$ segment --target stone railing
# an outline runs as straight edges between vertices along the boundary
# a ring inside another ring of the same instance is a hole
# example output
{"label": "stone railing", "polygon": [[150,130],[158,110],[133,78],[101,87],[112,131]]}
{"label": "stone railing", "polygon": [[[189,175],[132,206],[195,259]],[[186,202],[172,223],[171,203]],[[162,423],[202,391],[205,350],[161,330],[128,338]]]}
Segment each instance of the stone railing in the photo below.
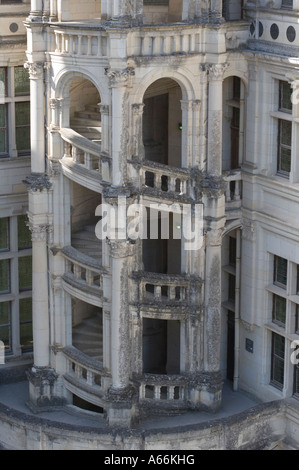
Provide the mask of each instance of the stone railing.
{"label": "stone railing", "polygon": [[97,176],[99,176],[101,181],[111,182],[111,158],[101,155],[101,146],[98,144],[82,136],[70,128],[62,128],[60,131],[61,137],[64,143],[64,159],[69,159],[74,163],[79,165],[91,172],[96,172]]}
{"label": "stone railing", "polygon": [[140,382],[139,393],[139,397],[140,401],[159,402],[163,402],[163,406],[167,400],[168,407],[175,404],[183,405],[186,399],[185,394],[186,387],[183,376],[171,375],[158,375],[144,374],[144,375]]}
{"label": "stone railing", "polygon": [[107,33],[101,30],[95,31],[95,25],[91,25],[88,29],[87,25],[81,26],[77,29],[72,26],[72,28],[66,27],[54,30],[55,44],[55,54],[74,56],[77,57],[108,57],[108,46]]}
{"label": "stone railing", "polygon": [[137,282],[139,290],[139,302],[144,306],[151,306],[155,307],[158,303],[160,309],[164,306],[183,307],[199,305],[202,282],[199,278],[190,276],[182,275],[161,274],[138,272],[133,273],[133,277]]}
{"label": "stone railing", "polygon": [[104,270],[91,258],[83,254],[71,246],[69,246],[62,249],[62,253],[66,261],[66,271],[63,277],[64,280],[84,290],[88,288],[91,291],[96,295],[102,294],[103,284],[103,278]]}
{"label": "stone railing", "polygon": [[223,178],[226,183],[226,192],[225,194],[226,204],[228,207],[235,208],[241,206],[242,192],[242,179],[241,170],[231,170],[223,173]]}
{"label": "stone railing", "polygon": [[102,399],[106,386],[107,374],[103,370],[103,366],[101,362],[89,357],[72,346],[64,348],[63,353],[66,359],[67,367],[64,377],[66,386],[70,391],[95,404],[101,406],[102,402],[101,397]]}
{"label": "stone railing", "polygon": [[190,196],[190,174],[188,170],[181,169],[147,161],[141,166],[140,175],[141,186],[150,191],[153,190],[179,196]]}
{"label": "stone railing", "polygon": [[158,28],[150,27],[144,27],[133,33],[131,36],[128,47],[128,56],[155,56],[179,54],[193,54],[202,52],[202,30],[197,27],[186,27],[186,25],[180,25],[176,26],[172,25],[171,27],[164,26]]}

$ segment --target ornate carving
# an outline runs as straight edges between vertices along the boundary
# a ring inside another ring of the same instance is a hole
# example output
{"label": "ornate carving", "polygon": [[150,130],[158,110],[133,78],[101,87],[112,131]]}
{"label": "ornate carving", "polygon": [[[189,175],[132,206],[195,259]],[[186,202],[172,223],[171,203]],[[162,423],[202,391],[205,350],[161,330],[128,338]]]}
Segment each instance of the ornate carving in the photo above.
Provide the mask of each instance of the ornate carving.
{"label": "ornate carving", "polygon": [[99,103],[98,105],[100,109],[100,113],[103,114],[109,115],[109,105],[104,105],[106,104]]}
{"label": "ornate carving", "polygon": [[29,191],[35,192],[40,191],[47,190],[51,189],[52,185],[52,184],[48,178],[48,176],[44,174],[35,174],[33,173],[27,177],[26,178],[23,182],[28,188]]}
{"label": "ornate carving", "polygon": [[136,116],[141,115],[143,113],[144,105],[143,103],[137,103],[132,105],[133,113]]}
{"label": "ornate carving", "polygon": [[51,98],[49,100],[49,104],[50,108],[54,110],[56,109],[60,109],[61,107],[61,101],[63,100],[59,99]]}
{"label": "ornate carving", "polygon": [[110,252],[112,257],[115,258],[125,258],[133,255],[133,250],[134,244],[129,240],[114,240],[112,239],[107,241],[110,247]]}
{"label": "ornate carving", "polygon": [[34,80],[43,79],[44,73],[44,63],[42,62],[37,62],[29,63],[31,62],[26,62],[24,65],[25,68],[28,69],[29,73],[29,77]]}
{"label": "ornate carving", "polygon": [[225,64],[206,64],[205,66],[205,70],[209,72],[209,79],[212,80],[222,80],[224,72],[228,68],[229,64],[227,63],[223,63]]}
{"label": "ornate carving", "polygon": [[29,220],[26,224],[31,232],[32,236],[32,241],[47,241],[48,235],[52,233],[53,231],[53,226],[47,223],[43,224],[35,224],[30,221]]}
{"label": "ornate carving", "polygon": [[133,68],[129,67],[123,70],[112,70],[108,68],[105,69],[105,73],[107,76],[109,80],[109,85],[110,87],[121,86],[127,86],[130,82],[130,81],[135,74],[135,72]]}
{"label": "ornate carving", "polygon": [[248,219],[244,218],[242,222],[242,227],[241,225],[242,233],[242,238],[249,241],[254,241],[256,236],[256,227],[254,222]]}

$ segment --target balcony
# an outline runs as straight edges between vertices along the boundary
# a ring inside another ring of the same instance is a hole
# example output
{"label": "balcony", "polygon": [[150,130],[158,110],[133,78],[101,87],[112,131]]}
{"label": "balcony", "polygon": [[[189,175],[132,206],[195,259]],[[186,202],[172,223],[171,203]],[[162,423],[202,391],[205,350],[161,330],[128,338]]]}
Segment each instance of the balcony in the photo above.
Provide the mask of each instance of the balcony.
{"label": "balcony", "polygon": [[169,166],[158,163],[156,163],[146,160],[142,165],[140,169],[140,180],[141,190],[144,195],[160,198],[164,198],[176,200],[183,202],[190,202],[190,200],[193,196],[190,174],[189,170]]}
{"label": "balcony", "polygon": [[226,209],[226,213],[227,219],[233,219],[241,217],[242,193],[242,177],[241,170],[231,170],[223,172],[223,178],[226,184],[225,201]]}
{"label": "balcony", "polygon": [[65,23],[60,27],[55,26],[53,32],[55,45],[52,54],[56,54],[67,57],[86,58],[106,58],[109,54],[109,47],[108,36],[101,26],[91,22],[81,22],[77,24],[71,23]]}
{"label": "balcony", "polygon": [[101,193],[104,185],[111,183],[111,158],[101,153],[101,145],[88,139],[70,128],[61,128],[60,133],[64,147],[64,154],[61,160],[62,170],[65,175],[77,183],[94,191]]}
{"label": "balcony", "polygon": [[64,348],[63,352],[67,362],[67,370],[64,376],[64,382],[67,389],[72,393],[86,401],[100,407],[102,407],[104,403],[104,397],[110,380],[109,378],[109,374],[103,370],[103,365],[101,362],[89,357],[72,346]]}
{"label": "balcony", "polygon": [[171,410],[182,409],[186,407],[186,380],[184,376],[176,375],[158,375],[144,374],[140,381],[139,394],[139,399],[143,406],[150,406],[152,413],[154,409],[153,405],[159,409],[159,413],[162,411],[160,405],[167,412]]}
{"label": "balcony", "polygon": [[102,307],[103,303],[103,277],[107,272],[101,267],[99,263],[90,257],[84,254],[72,247],[69,246],[62,249],[62,254],[66,261],[66,270],[63,279],[63,286],[68,293],[73,296],[98,307]]}
{"label": "balcony", "polygon": [[164,315],[169,318],[179,320],[189,313],[190,307],[193,309],[200,305],[200,295],[202,283],[201,279],[195,276],[152,273],[136,272],[131,276],[135,281],[135,286],[138,292],[136,294],[138,297],[142,312],[150,316]]}

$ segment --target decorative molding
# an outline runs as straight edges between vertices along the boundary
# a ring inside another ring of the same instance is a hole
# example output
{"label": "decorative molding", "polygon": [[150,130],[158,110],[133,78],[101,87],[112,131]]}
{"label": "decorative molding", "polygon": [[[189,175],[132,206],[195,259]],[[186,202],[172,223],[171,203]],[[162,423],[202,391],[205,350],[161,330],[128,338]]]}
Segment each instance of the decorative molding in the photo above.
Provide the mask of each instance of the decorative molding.
{"label": "decorative molding", "polygon": [[45,190],[50,190],[52,186],[52,184],[49,179],[47,175],[43,174],[35,173],[37,174],[33,173],[31,175],[27,176],[25,180],[23,180],[23,182],[27,187],[29,191],[35,192],[39,191],[41,192]]}
{"label": "decorative molding", "polygon": [[42,62],[37,62],[29,63],[31,62],[26,62],[24,65],[25,69],[28,69],[29,73],[29,78],[33,80],[42,80],[44,76],[44,63]]}
{"label": "decorative molding", "polygon": [[244,239],[252,242],[255,240],[256,236],[256,226],[255,222],[245,218],[243,218],[241,227],[242,231],[242,239]]}
{"label": "decorative molding", "polygon": [[129,85],[132,78],[135,74],[135,70],[131,67],[129,67],[123,70],[112,70],[109,68],[105,68],[105,73],[109,80],[109,87],[125,86]]}
{"label": "decorative molding", "polygon": [[225,72],[229,65],[228,63],[225,63],[221,64],[205,64],[204,66],[209,75],[209,80],[222,80],[224,72]]}
{"label": "decorative molding", "polygon": [[26,224],[31,232],[33,242],[39,241],[43,241],[46,242],[49,234],[52,234],[53,230],[53,226],[47,223],[43,224],[35,224],[30,221],[26,222]]}
{"label": "decorative molding", "polygon": [[112,240],[108,240],[108,244],[110,247],[110,253],[113,258],[126,258],[133,255],[133,247],[136,245],[129,240],[114,240],[110,239]]}

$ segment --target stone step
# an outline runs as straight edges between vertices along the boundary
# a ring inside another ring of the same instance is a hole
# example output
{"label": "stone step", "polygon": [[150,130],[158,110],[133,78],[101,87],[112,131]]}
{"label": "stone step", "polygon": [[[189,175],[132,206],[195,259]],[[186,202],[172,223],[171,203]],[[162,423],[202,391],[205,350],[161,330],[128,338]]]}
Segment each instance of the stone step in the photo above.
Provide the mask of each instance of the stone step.
{"label": "stone step", "polygon": [[87,117],[81,116],[82,117],[77,116],[79,117],[73,117],[71,120],[71,127],[84,127],[89,128],[87,127],[95,128],[99,128],[101,129],[100,123],[101,122],[96,119],[91,119]]}
{"label": "stone step", "polygon": [[74,117],[77,118],[82,118],[90,120],[96,120],[101,121],[101,116],[100,112],[96,112],[95,110],[89,110],[85,108],[86,109],[82,111],[78,111],[74,113]]}

